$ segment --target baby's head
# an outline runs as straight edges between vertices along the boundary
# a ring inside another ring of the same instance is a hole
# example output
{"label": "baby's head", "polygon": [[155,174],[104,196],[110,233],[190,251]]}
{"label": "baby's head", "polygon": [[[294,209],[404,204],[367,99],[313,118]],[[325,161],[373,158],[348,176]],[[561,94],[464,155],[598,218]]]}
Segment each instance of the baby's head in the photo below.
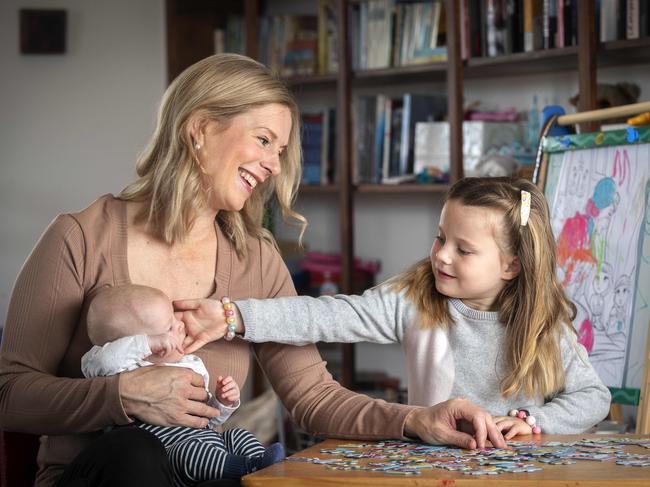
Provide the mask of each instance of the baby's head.
{"label": "baby's head", "polygon": [[169,298],[161,291],[155,288],[139,285],[124,285],[122,286],[110,287],[100,290],[91,302],[88,310],[87,321],[88,336],[94,345],[101,345],[125,336],[142,334],[155,335],[166,333],[175,326],[178,321],[174,315],[173,307]]}

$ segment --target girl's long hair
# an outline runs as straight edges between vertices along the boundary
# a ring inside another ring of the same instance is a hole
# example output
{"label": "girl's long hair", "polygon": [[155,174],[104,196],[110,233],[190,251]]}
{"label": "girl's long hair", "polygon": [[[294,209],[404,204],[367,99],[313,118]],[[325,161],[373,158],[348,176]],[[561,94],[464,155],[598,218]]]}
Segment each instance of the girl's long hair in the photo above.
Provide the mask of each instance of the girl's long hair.
{"label": "girl's long hair", "polygon": [[[496,229],[497,241],[505,255],[517,256],[521,267],[519,275],[507,283],[494,302],[500,319],[506,326],[506,344],[510,371],[501,381],[501,393],[507,397],[522,391],[530,398],[540,394],[547,398],[564,388],[565,375],[559,345],[559,338],[565,326],[575,332],[571,322],[575,316],[575,305],[568,299],[556,277],[556,246],[551,227],[548,205],[541,191],[526,179],[504,178],[463,178],[451,187],[445,201],[455,200],[463,205],[495,209],[503,215],[501,227]],[[395,290],[402,291],[416,306],[423,327],[452,327],[453,320],[448,308],[447,297],[437,291],[430,259],[424,259],[390,281]],[[526,226],[521,226],[521,190],[529,192],[531,196],[530,215]]]}
{"label": "girl's long hair", "polygon": [[285,221],[291,219],[301,227],[301,238],[307,223],[305,218],[291,209],[301,177],[300,119],[297,104],[286,86],[263,65],[247,57],[234,54],[218,54],[206,58],[187,68],[168,87],[161,102],[155,131],[148,145],[137,161],[136,167],[138,178],[121,191],[118,197],[124,200],[146,202],[142,210],[136,217],[136,221],[147,223],[160,239],[170,244],[183,241],[191,228],[200,210],[207,207],[208,199],[204,186],[203,176],[193,145],[190,130],[192,121],[196,116],[227,126],[233,117],[267,104],[282,104],[290,110],[292,123],[288,144],[280,159],[282,173],[268,179],[257,187],[240,211],[220,211],[217,216],[218,223],[241,257],[247,255],[247,236],[263,238],[275,246],[273,235],[262,227],[264,206],[274,194]]}

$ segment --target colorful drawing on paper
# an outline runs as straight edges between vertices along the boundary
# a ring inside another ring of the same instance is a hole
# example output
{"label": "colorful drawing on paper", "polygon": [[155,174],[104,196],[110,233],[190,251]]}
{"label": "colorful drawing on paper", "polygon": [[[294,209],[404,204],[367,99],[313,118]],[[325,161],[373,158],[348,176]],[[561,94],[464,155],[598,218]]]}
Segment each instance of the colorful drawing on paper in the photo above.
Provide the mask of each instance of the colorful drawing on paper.
{"label": "colorful drawing on paper", "polygon": [[578,309],[574,322],[580,341],[588,351],[590,359],[605,384],[611,387],[623,387],[625,383],[626,363],[631,334],[643,241],[646,233],[645,217],[648,204],[648,180],[650,176],[650,149],[647,144],[639,145],[603,147],[551,155],[551,163],[559,173],[552,188],[547,187],[546,192],[552,211],[552,223],[557,242],[559,278]]}

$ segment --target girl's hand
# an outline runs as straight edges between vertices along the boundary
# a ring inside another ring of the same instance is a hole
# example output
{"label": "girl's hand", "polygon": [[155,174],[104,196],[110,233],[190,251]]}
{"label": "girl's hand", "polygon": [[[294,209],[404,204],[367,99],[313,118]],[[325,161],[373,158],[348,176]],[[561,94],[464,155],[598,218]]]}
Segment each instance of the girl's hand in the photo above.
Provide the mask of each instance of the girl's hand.
{"label": "girl's hand", "polygon": [[240,398],[240,390],[237,384],[232,377],[229,376],[225,377],[219,376],[217,382],[216,397],[219,402],[227,407],[231,407],[237,403]]}
{"label": "girl's hand", "polygon": [[526,423],[526,421],[517,417],[505,416],[500,416],[495,418],[495,422],[501,434],[505,432],[504,439],[509,440],[518,435],[528,435],[532,434],[532,427]]}
{"label": "girl's hand", "polygon": [[[193,299],[189,300],[177,300],[173,302],[177,317],[185,323],[186,331],[187,335],[183,344],[183,348],[186,354],[192,353],[208,343],[222,338],[227,332],[226,318],[222,303],[218,300],[212,299]],[[237,322],[241,322],[240,318]]]}
{"label": "girl's hand", "polygon": [[158,357],[163,358],[171,353],[172,351],[177,350],[182,354],[182,345],[177,338],[168,333],[163,333],[156,335],[147,335],[147,338],[149,346],[153,355],[157,355]]}
{"label": "girl's hand", "polygon": [[220,414],[219,410],[207,405],[208,394],[205,389],[203,376],[187,368],[182,367],[148,366],[120,374],[119,381],[119,391],[122,404],[127,415],[147,423],[163,426],[183,426],[193,428],[202,428],[206,427],[210,418],[216,417]]}

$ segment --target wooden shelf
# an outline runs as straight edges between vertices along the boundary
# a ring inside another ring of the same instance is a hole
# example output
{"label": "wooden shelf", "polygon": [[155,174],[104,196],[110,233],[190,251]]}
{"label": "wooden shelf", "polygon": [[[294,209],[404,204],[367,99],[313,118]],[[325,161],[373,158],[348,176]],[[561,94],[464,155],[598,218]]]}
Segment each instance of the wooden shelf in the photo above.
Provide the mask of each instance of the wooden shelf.
{"label": "wooden shelf", "polygon": [[516,53],[494,57],[471,58],[465,62],[464,77],[469,78],[494,77],[504,77],[545,73],[567,70],[577,70],[577,56],[578,50],[576,46],[571,47]]}
{"label": "wooden shelf", "polygon": [[405,83],[406,82],[429,81],[445,81],[447,70],[447,62],[438,62],[436,63],[417,64],[404,66],[362,70],[355,70],[352,74],[352,80],[355,85],[386,84],[393,82]]}
{"label": "wooden shelf", "polygon": [[316,194],[331,193],[335,193],[339,191],[338,185],[332,184],[325,185],[307,184],[301,184],[298,191],[299,195],[308,194]]}
{"label": "wooden shelf", "polygon": [[[545,73],[552,72],[578,70],[578,49],[575,45],[570,47],[519,53],[494,57],[471,58],[465,62],[464,76],[469,79],[487,77],[504,77]],[[599,67],[650,63],[650,37],[637,39],[612,41],[598,44],[597,59]]]}
{"label": "wooden shelf", "polygon": [[613,41],[599,44],[597,54],[599,67],[607,67],[623,65],[650,63],[650,37],[645,37],[637,39]]}
{"label": "wooden shelf", "polygon": [[334,88],[336,84],[338,76],[337,74],[327,74],[325,75],[298,75],[285,78],[286,83],[293,88],[300,87],[308,87],[315,86],[319,87],[323,85],[330,85]]}
{"label": "wooden shelf", "polygon": [[355,187],[355,191],[359,193],[440,193],[445,192],[450,188],[449,184],[414,184],[399,184],[395,185],[383,184],[360,184]]}

